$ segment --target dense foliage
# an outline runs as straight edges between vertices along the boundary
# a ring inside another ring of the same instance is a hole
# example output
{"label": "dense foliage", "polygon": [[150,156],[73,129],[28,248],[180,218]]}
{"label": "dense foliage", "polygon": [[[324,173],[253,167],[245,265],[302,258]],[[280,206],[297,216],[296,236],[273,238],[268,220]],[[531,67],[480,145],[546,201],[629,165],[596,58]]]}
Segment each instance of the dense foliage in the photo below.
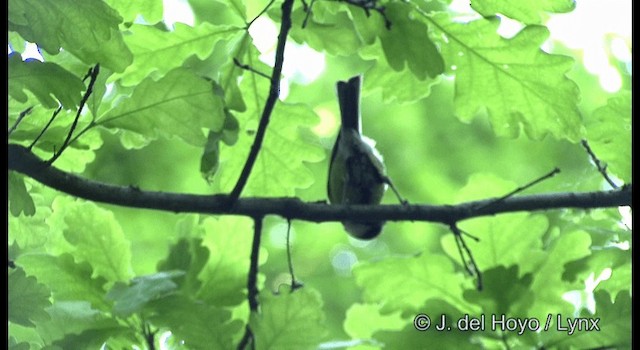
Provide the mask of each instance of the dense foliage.
{"label": "dense foliage", "polygon": [[[443,205],[501,196],[557,167],[561,172],[524,193],[581,192],[611,189],[580,142],[584,139],[618,185],[631,184],[631,122],[630,69],[610,55],[608,59],[622,77],[622,90],[607,94],[585,68],[580,53],[548,39],[547,18],[574,10],[573,0],[527,1],[472,1],[476,16],[463,18],[449,9],[450,1],[294,1],[291,19],[284,17],[278,0],[264,12],[267,0],[189,0],[193,23],[167,23],[171,11],[159,0],[9,0],[8,111],[9,143],[27,146],[44,160],[57,156],[53,166],[89,179],[149,191],[209,194],[230,192],[250,150],[270,87],[269,80],[257,73],[270,74],[279,25],[290,20],[292,26],[285,51],[281,93],[243,197],[296,196],[308,202],[326,199],[327,158],[338,127],[335,82],[363,73],[363,132],[377,141],[391,178],[410,203]],[[349,238],[339,223],[291,222],[292,266],[304,287],[290,293],[286,249],[286,219],[266,217],[260,254],[260,313],[249,314],[246,289],[254,221],[241,216],[181,214],[94,203],[53,190],[16,171],[9,171],[8,231],[9,349],[95,349],[103,348],[235,349],[249,324],[258,349],[354,348],[360,349],[463,348],[629,348],[631,339],[631,229],[624,208],[585,210],[567,209],[505,214],[462,221],[459,227],[480,240],[466,239],[484,280],[481,292],[465,270],[448,226],[426,222],[388,222],[378,239],[367,243]],[[415,330],[414,317],[427,314],[434,324],[427,332]],[[43,61],[23,56],[26,41],[38,45]],[[497,32],[506,19],[521,26],[512,37]],[[457,320],[484,319],[484,328],[472,331]],[[447,315],[450,331],[435,331],[442,315]],[[493,319],[502,317],[508,330],[494,327]],[[580,330],[569,328],[574,320],[583,320]],[[390,192],[383,202],[398,203]]]}

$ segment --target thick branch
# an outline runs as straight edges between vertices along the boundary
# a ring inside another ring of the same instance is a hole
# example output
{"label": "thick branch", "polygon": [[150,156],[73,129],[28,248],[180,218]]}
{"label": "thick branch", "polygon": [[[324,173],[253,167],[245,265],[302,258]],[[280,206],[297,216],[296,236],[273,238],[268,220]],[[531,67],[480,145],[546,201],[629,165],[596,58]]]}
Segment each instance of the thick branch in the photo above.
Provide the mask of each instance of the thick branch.
{"label": "thick branch", "polygon": [[9,169],[22,173],[45,185],[71,195],[89,200],[129,207],[152,209],[181,213],[231,214],[252,217],[260,217],[266,215],[276,215],[288,218],[314,222],[339,221],[346,219],[362,220],[420,221],[439,222],[447,224],[465,219],[511,212],[571,208],[585,209],[624,206],[631,206],[631,185],[615,190],[610,191],[579,193],[554,193],[514,197],[489,205],[496,199],[489,199],[453,205],[390,205],[364,206],[328,205],[324,203],[307,203],[295,198],[242,198],[230,209],[225,195],[201,195],[144,191],[132,186],[117,186],[87,179],[55,168],[39,158],[26,148],[20,145],[10,144],[8,148],[8,157]]}

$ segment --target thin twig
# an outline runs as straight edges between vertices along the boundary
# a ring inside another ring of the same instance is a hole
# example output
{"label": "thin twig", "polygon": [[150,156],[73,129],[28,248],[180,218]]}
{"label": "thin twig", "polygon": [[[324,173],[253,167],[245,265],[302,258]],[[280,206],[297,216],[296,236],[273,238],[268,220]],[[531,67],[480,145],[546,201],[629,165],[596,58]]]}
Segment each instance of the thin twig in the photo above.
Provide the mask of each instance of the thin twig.
{"label": "thin twig", "polygon": [[302,287],[304,285],[297,281],[294,274],[292,258],[291,249],[290,233],[291,229],[291,221],[289,218],[287,221],[287,231],[286,242],[287,256],[289,272],[291,277],[291,284],[290,291],[292,292]]}
{"label": "thin twig", "polygon": [[[453,233],[455,237],[456,243],[463,265],[466,270],[472,277],[476,277],[477,290],[480,291],[483,289],[482,274],[476,263],[472,253],[466,244],[465,239],[464,241],[463,233],[471,237],[475,237],[468,234],[459,229],[455,223],[449,225],[450,229]],[[468,263],[465,256],[468,257]]]}
{"label": "thin twig", "polygon": [[250,265],[247,289],[248,287],[248,300],[251,312],[257,312],[259,307],[258,298],[259,291],[257,285],[257,281],[259,258],[259,253],[261,238],[263,221],[262,217],[254,218],[254,231],[250,261]]}
{"label": "thin twig", "polygon": [[[250,257],[250,262],[249,273],[247,283],[247,295],[250,311],[250,313],[257,313],[259,308],[258,296],[259,292],[257,285],[259,257],[260,244],[262,232],[263,218],[261,217],[254,217],[254,232]],[[248,324],[245,329],[245,333],[238,346],[238,349],[244,349],[250,341],[252,344],[253,334]]]}
{"label": "thin twig", "polygon": [[284,58],[284,53],[286,41],[291,25],[291,15],[294,0],[285,0],[282,6],[282,17],[280,31],[277,42],[274,67],[271,78],[270,89],[261,117],[254,141],[251,147],[250,152],[240,175],[235,185],[228,198],[230,204],[235,203],[239,197],[247,182],[262,145],[271,114],[279,97],[280,87],[280,80]]}
{"label": "thin twig", "polygon": [[254,349],[253,334],[248,324],[245,327],[245,333],[244,333],[242,338],[237,347],[237,350],[244,350],[247,346],[247,345],[251,344],[251,349]]}
{"label": "thin twig", "polygon": [[234,64],[240,68],[254,73],[265,78],[270,79],[270,76],[264,73],[257,70],[246,64],[242,64],[238,59],[234,57],[233,60]]}
{"label": "thin twig", "polygon": [[99,64],[97,64],[91,68],[87,74],[82,80],[86,80],[87,77],[91,77],[87,88],[81,100],[75,117],[67,136],[62,145],[58,151],[54,153],[53,157],[48,161],[49,165],[56,161],[63,152],[69,145],[74,131],[76,127],[80,116],[85,104],[93,91],[93,87],[99,73]]}
{"label": "thin twig", "polygon": [[10,136],[13,131],[14,131],[25,116],[29,115],[34,107],[35,106],[31,106],[19,113],[19,115],[16,121],[10,128],[8,131],[8,136]]}
{"label": "thin twig", "polygon": [[392,190],[401,204],[406,205],[410,204],[409,203],[409,202],[402,197],[397,189],[394,185],[389,176],[383,176],[383,182],[387,184]]}
{"label": "thin twig", "polygon": [[306,14],[302,24],[302,28],[304,29],[305,28],[312,13],[312,8],[316,0],[311,0],[309,5],[306,4],[306,1],[302,0],[303,6],[303,10]]}
{"label": "thin twig", "polygon": [[597,169],[602,175],[612,188],[616,189],[620,187],[609,177],[609,176],[606,170],[607,165],[602,163],[597,157],[590,147],[587,140],[583,139],[581,143],[589,155],[591,159],[597,168]]}
{"label": "thin twig", "polygon": [[480,207],[476,208],[478,210],[487,208],[505,200],[506,199],[513,196],[518,193],[523,191],[545,180],[554,176],[559,173],[560,173],[560,169],[556,167],[553,170],[537,179],[532,181],[529,183],[516,189],[501,197],[496,199],[492,202],[486,204]]}
{"label": "thin twig", "polygon": [[142,320],[143,325],[142,326],[143,336],[145,339],[146,344],[148,349],[151,350],[155,350],[155,336],[157,332],[158,331],[152,331],[151,328],[150,324],[148,323],[144,320]]}
{"label": "thin twig", "polygon": [[59,105],[58,107],[53,113],[51,117],[45,126],[40,132],[37,136],[27,148],[31,150],[48,129],[54,120],[60,112],[62,108],[62,105]]}
{"label": "thin twig", "polygon": [[247,24],[246,28],[249,29],[254,22],[261,16],[272,6],[275,1],[276,0],[271,0],[263,10],[248,23]]}

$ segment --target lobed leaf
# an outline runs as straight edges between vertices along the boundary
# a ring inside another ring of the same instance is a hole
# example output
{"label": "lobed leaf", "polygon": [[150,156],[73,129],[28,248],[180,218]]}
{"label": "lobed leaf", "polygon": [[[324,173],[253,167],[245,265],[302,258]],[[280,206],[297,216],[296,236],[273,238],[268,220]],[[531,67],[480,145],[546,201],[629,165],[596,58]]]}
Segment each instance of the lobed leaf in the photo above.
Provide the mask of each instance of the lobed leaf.
{"label": "lobed leaf", "polygon": [[471,7],[485,17],[492,16],[498,14],[502,14],[513,19],[520,21],[526,24],[541,24],[542,20],[541,13],[547,12],[556,13],[564,13],[571,12],[576,6],[576,0],[550,0],[528,1],[513,1],[491,0],[475,0],[471,2]]}
{"label": "lobed leaf", "polygon": [[595,110],[591,116],[586,119],[587,138],[590,146],[597,157],[607,165],[607,170],[621,179],[626,183],[631,182],[631,99],[631,95],[627,90],[608,100],[607,104]]}
{"label": "lobed leaf", "polygon": [[[213,25],[206,22],[193,27],[177,22],[173,31],[167,31],[159,29],[155,26],[135,24],[129,28],[130,35],[125,36],[125,41],[134,56],[133,63],[123,72],[110,77],[110,81],[119,80],[121,84],[129,86],[137,84],[144,79],[150,76],[157,78],[164,76],[168,72],[183,65],[184,61],[194,55],[202,60],[210,55],[218,43],[229,43],[229,47],[224,47],[224,52],[232,51],[239,37],[244,32],[241,28],[224,25]],[[227,61],[232,57],[226,56]]]}
{"label": "lobed leaf", "polygon": [[138,85],[130,97],[106,113],[97,120],[97,124],[110,128],[120,128],[138,133],[150,138],[157,138],[158,133],[169,136],[174,135],[179,137],[184,141],[192,145],[201,146],[206,142],[205,129],[218,131],[222,128],[224,121],[223,103],[220,97],[213,93],[211,83],[184,68],[176,68],[157,81],[148,78]]}
{"label": "lobed leaf", "polygon": [[325,318],[322,308],[322,302],[320,294],[315,290],[307,287],[294,291],[275,295],[268,292],[260,295],[261,313],[251,315],[250,324],[256,344],[256,349],[262,350],[267,349],[316,349],[324,337],[326,332],[324,325]]}
{"label": "lobed leaf", "polygon": [[47,108],[57,108],[59,103],[66,109],[74,109],[78,106],[82,96],[82,92],[85,88],[82,80],[65,69],[54,63],[46,62],[41,62],[32,58],[23,62],[19,53],[15,52],[9,55],[8,62],[8,84],[9,95],[21,102],[27,102],[27,96],[22,90],[28,90],[32,92],[41,104]]}
{"label": "lobed leaf", "polygon": [[580,140],[584,133],[578,108],[579,90],[576,84],[564,74],[573,66],[573,58],[546,53],[539,48],[549,35],[547,28],[540,26],[527,26],[515,36],[509,39],[502,38],[496,32],[499,24],[498,20],[478,20],[466,23],[452,22],[446,15],[437,15],[432,17],[434,24],[442,34],[442,52],[450,72],[455,72],[455,107],[458,117],[468,123],[482,107],[486,108],[495,133],[499,136],[517,137],[522,129],[531,139],[539,139],[549,133],[559,139],[566,139],[573,142]]}
{"label": "lobed leaf", "polygon": [[126,238],[119,223],[115,219],[113,213],[99,207],[95,203],[83,202],[77,202],[64,208],[55,208],[64,212],[64,221],[67,226],[64,230],[64,237],[76,249],[71,253],[77,260],[88,262],[93,269],[95,276],[100,276],[111,282],[128,280],[132,274],[131,267],[131,256],[130,243]]}
{"label": "lobed leaf", "polygon": [[124,42],[117,25],[123,21],[115,10],[100,0],[77,1],[73,0],[9,0],[9,30],[16,31],[27,41],[35,43],[51,54],[57,54],[61,47],[70,52],[87,64],[93,64],[98,63],[116,72],[121,72],[132,62],[132,54]]}
{"label": "lobed leaf", "polygon": [[23,269],[19,268],[9,272],[8,278],[8,305],[11,305],[8,309],[8,321],[25,326],[30,327],[35,326],[34,322],[47,320],[50,317],[44,309],[52,304],[49,299],[50,295],[49,291],[43,284],[39,283],[35,277],[26,275]]}

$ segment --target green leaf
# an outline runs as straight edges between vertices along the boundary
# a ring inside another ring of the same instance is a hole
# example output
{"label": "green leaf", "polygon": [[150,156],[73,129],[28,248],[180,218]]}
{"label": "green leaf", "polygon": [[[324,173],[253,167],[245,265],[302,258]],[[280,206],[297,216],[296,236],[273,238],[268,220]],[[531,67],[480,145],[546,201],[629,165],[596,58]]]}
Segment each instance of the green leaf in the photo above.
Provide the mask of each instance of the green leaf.
{"label": "green leaf", "polygon": [[116,72],[121,72],[132,62],[132,56],[122,37],[117,25],[123,21],[117,12],[100,0],[90,0],[78,2],[74,0],[9,0],[9,30],[16,31],[26,40],[35,43],[51,54],[57,54],[61,47],[73,54],[87,64],[93,64],[98,63]]}
{"label": "green leaf", "polygon": [[208,135],[206,144],[205,144],[203,153],[201,157],[200,164],[200,171],[204,179],[208,182],[214,177],[219,168],[220,160],[220,138],[222,133],[218,133],[210,131]]}
{"label": "green leaf", "polygon": [[[346,7],[340,6],[335,3],[318,1],[314,3],[312,13],[307,21],[307,26],[303,29],[301,25],[293,25],[290,32],[290,37],[299,43],[305,43],[310,47],[320,52],[325,51],[330,54],[335,55],[350,55],[356,53],[364,44],[355,29],[355,23],[347,11]],[[292,19],[293,23],[302,23],[307,14],[302,7],[297,7],[292,14]],[[273,10],[269,13],[274,17],[280,18],[280,11]],[[383,19],[371,18],[370,21],[378,21],[382,22]],[[331,37],[331,41],[326,39]]]}
{"label": "green leaf", "polygon": [[534,278],[531,288],[535,293],[535,299],[532,304],[526,300],[521,300],[522,307],[529,309],[529,315],[540,320],[545,319],[549,313],[567,315],[571,315],[573,310],[572,305],[563,298],[564,293],[570,290],[580,288],[575,284],[570,284],[562,279],[565,264],[588,255],[590,251],[589,247],[591,242],[588,234],[582,231],[573,231],[571,232],[562,232],[553,242],[547,250],[548,254],[545,260],[542,262],[532,271]]}
{"label": "green leaf", "polygon": [[[500,266],[482,270],[483,284],[483,290],[468,290],[464,292],[465,299],[475,304],[482,306],[483,314],[488,315],[508,315],[511,317],[524,310],[512,310],[511,306],[517,303],[522,305],[524,300],[533,301],[535,292],[530,289],[532,278],[532,274],[526,274],[520,278],[517,265],[513,265],[507,268]],[[518,316],[525,316],[522,313]]]}
{"label": "green leaf", "polygon": [[[529,272],[546,257],[542,249],[542,239],[548,228],[548,221],[544,215],[532,215],[527,213],[504,214],[497,217],[473,219],[460,224],[459,227],[466,232],[478,237],[479,242],[465,238],[466,243],[473,253],[475,261],[482,270],[502,266],[510,266],[516,264],[520,266],[520,272],[525,273]],[[446,252],[454,259],[459,262],[459,255],[453,234],[442,237],[442,245]]]}
{"label": "green leaf", "polygon": [[356,266],[353,271],[357,284],[362,288],[365,301],[383,304],[383,312],[387,312],[399,310],[410,310],[416,305],[420,305],[432,298],[440,298],[462,308],[469,307],[469,303],[462,298],[462,287],[465,277],[454,271],[452,262],[446,256],[430,254],[421,254],[420,256],[408,258],[390,257],[380,261],[363,263]]}
{"label": "green leaf", "polygon": [[202,22],[208,22],[214,24],[226,24],[238,26],[238,27],[245,26],[246,12],[245,2],[241,0],[187,0],[195,16],[197,23]]}
{"label": "green leaf", "polygon": [[[374,333],[374,337],[377,342],[384,344],[385,348],[394,349],[478,349],[482,348],[479,344],[472,342],[470,338],[475,335],[475,332],[465,331],[459,331],[456,325],[456,321],[470,315],[461,311],[450,303],[440,299],[431,299],[414,310],[410,320],[405,321],[405,327],[399,331],[382,331]],[[431,321],[431,325],[429,329],[424,331],[417,331],[414,325],[414,318],[418,315],[425,315],[429,317]],[[442,321],[442,315],[444,315],[445,323],[451,329],[446,329],[442,331],[435,330],[434,327],[439,326]]]}
{"label": "green leaf", "polygon": [[354,339],[371,339],[374,333],[380,330],[401,330],[405,323],[400,316],[400,312],[398,311],[388,315],[381,314],[381,305],[377,304],[352,304],[347,310],[344,325],[345,332]]}
{"label": "green leaf", "polygon": [[58,348],[54,349],[99,349],[104,347],[109,348],[122,348],[122,346],[118,347],[111,347],[103,345],[108,341],[110,342],[116,339],[127,339],[126,344],[129,345],[136,344],[135,340],[136,338],[132,328],[118,325],[95,329],[89,329],[79,334],[71,334],[67,335],[62,339],[56,341],[52,344]]}
{"label": "green leaf", "polygon": [[234,306],[246,300],[246,281],[248,270],[252,236],[252,227],[249,220],[230,217],[222,217],[205,219],[202,225],[206,231],[203,240],[203,244],[210,252],[208,261],[199,277],[202,282],[197,298],[211,305],[222,306]]}
{"label": "green leaf", "polygon": [[522,129],[531,139],[539,139],[548,133],[559,139],[566,139],[575,142],[582,138],[584,132],[577,106],[579,90],[576,84],[564,74],[573,66],[573,59],[565,56],[548,54],[541,50],[540,46],[549,36],[548,28],[540,26],[527,26],[511,39],[502,38],[496,32],[500,21],[483,19],[465,23],[452,22],[448,16],[437,15],[433,17],[434,24],[443,35],[442,52],[450,70],[455,73],[455,103],[456,113],[461,120],[467,122],[474,118],[480,108],[485,107],[488,113],[495,133],[499,136],[517,137]]}
{"label": "green leaf", "polygon": [[475,0],[471,2],[471,7],[482,15],[486,17],[492,16],[498,13],[527,24],[541,24],[541,12],[564,13],[570,12],[575,8],[576,4],[575,0],[560,0],[524,1],[479,0]]}
{"label": "green leaf", "polygon": [[180,295],[172,295],[152,302],[147,309],[149,313],[148,319],[154,326],[169,330],[174,338],[178,340],[181,345],[189,349],[199,350],[230,349],[235,347],[234,340],[239,339],[238,334],[242,327],[242,323],[236,320],[231,321],[231,312],[200,301],[195,301]]}
{"label": "green leaf", "polygon": [[51,306],[47,310],[51,318],[47,321],[38,323],[37,328],[38,332],[46,343],[51,343],[57,340],[63,339],[66,335],[75,334],[79,334],[86,330],[91,329],[111,328],[118,325],[117,321],[105,314],[91,308],[89,303],[82,301],[57,301]]}
{"label": "green leaf", "polygon": [[169,136],[177,136],[186,142],[200,147],[207,141],[202,128],[218,131],[222,128],[224,122],[223,101],[213,93],[211,86],[207,81],[182,68],[177,68],[155,83],[150,77],[138,85],[130,97],[98,119],[97,124],[110,128],[120,128],[132,131],[156,139],[158,133]]}
{"label": "green leaf", "polygon": [[322,300],[319,292],[306,286],[293,292],[274,295],[269,292],[260,294],[261,314],[252,313],[250,323],[255,339],[256,349],[316,349],[325,336],[325,318],[322,308]]}
{"label": "green leaf", "polygon": [[[481,270],[490,269],[500,266],[519,265],[520,273],[524,274],[532,271],[546,256],[542,248],[542,240],[549,227],[548,219],[544,216],[525,213],[512,213],[489,218],[476,218],[460,223],[459,228],[479,238],[479,242],[464,237],[466,243],[472,252],[475,260]],[[466,186],[459,191],[456,197],[456,202],[462,202],[491,197],[498,197],[518,187],[515,183],[504,180],[493,174],[477,173],[470,177]],[[459,253],[453,233],[443,236],[441,240],[443,248],[454,260],[460,263]]]}
{"label": "green leaf", "polygon": [[[262,147],[248,182],[242,195],[279,196],[293,195],[296,188],[306,188],[314,182],[315,176],[307,167],[305,163],[310,162],[318,162],[324,158],[325,152],[317,144],[316,137],[305,130],[318,122],[318,116],[305,105],[299,104],[294,105],[277,102],[271,117],[269,127],[266,133]],[[262,105],[265,98],[264,94],[269,91],[268,83],[265,79],[257,80],[254,76],[243,80],[244,96],[249,107],[246,112],[236,114],[240,125],[240,131],[237,143],[232,147],[221,146],[220,170],[216,179],[221,191],[228,191],[235,185],[253,141],[259,118],[262,112]]]}
{"label": "green leaf", "polygon": [[[19,124],[9,137],[10,142],[19,143],[27,147],[38,137],[41,136],[32,150],[39,156],[47,160],[51,155],[53,151],[58,149],[66,137],[75,118],[76,111],[70,110],[61,110],[44,134],[40,136],[43,129],[51,120],[55,109],[47,109],[37,103],[31,96],[26,104],[19,103],[14,98],[9,98],[9,124],[14,125],[20,113],[28,107],[33,106],[31,112],[23,118]],[[103,145],[101,134],[90,129],[68,147],[59,159],[55,162],[56,167],[68,171],[81,173],[85,170],[85,166],[95,159],[95,151]],[[78,120],[75,136],[82,129],[89,125],[90,121],[89,115],[83,113]]]}
{"label": "green leaf", "polygon": [[126,238],[119,224],[116,220],[112,212],[98,207],[95,203],[78,202],[64,208],[55,208],[64,211],[64,221],[67,226],[64,230],[64,238],[76,248],[72,255],[78,260],[88,262],[93,269],[95,275],[106,278],[110,282],[128,280],[132,273],[131,268],[131,256],[130,243]]}
{"label": "green leaf", "polygon": [[375,63],[365,72],[364,87],[365,94],[368,90],[372,92],[379,89],[382,93],[382,99],[384,103],[392,103],[396,101],[399,103],[409,103],[417,101],[429,95],[431,91],[431,87],[440,81],[439,79],[427,79],[421,80],[407,67],[399,71],[393,70],[386,60],[386,58],[379,54],[381,48],[377,45],[373,45],[362,49],[360,55],[367,60],[371,59]]}
{"label": "green leaf", "polygon": [[[225,48],[225,52],[231,52],[236,42],[244,32],[241,28],[223,25],[218,26],[207,23],[203,23],[193,27],[177,22],[173,31],[164,31],[155,27],[135,24],[129,30],[132,34],[125,37],[126,44],[130,47],[134,57],[133,62],[123,73],[112,76],[111,81],[119,79],[122,85],[133,85],[150,76],[157,79],[173,69],[181,66],[186,59],[194,55],[202,60],[212,54],[218,43],[227,43],[231,46]],[[227,61],[232,59],[226,56]]]}
{"label": "green leaf", "polygon": [[58,101],[67,109],[73,109],[78,106],[82,96],[82,92],[85,88],[82,80],[65,69],[54,63],[46,62],[41,62],[32,58],[23,62],[19,53],[11,53],[8,59],[8,67],[9,93],[12,97],[21,102],[27,102],[27,96],[22,90],[30,90],[46,108],[58,108]]}
{"label": "green leaf", "polygon": [[28,250],[39,250],[45,247],[53,249],[57,246],[56,242],[63,241],[60,228],[49,225],[48,220],[52,214],[50,203],[47,203],[40,192],[37,184],[30,183],[30,194],[36,207],[35,214],[31,216],[8,216],[8,221],[9,231],[8,229],[9,242],[15,242],[20,248]]}
{"label": "green leaf", "polygon": [[9,172],[8,181],[9,179],[8,192],[9,209],[12,215],[18,218],[22,212],[26,216],[33,216],[36,211],[35,205],[33,200],[26,188],[23,175],[13,172]]}
{"label": "green leaf", "polygon": [[428,35],[429,31],[427,25],[423,22],[417,19],[411,13],[411,9],[406,3],[394,2],[388,4],[385,8],[385,12],[392,24],[391,30],[381,30],[380,37],[383,50],[388,63],[395,71],[402,71],[406,65],[412,72],[417,77],[421,80],[425,80],[427,76],[433,78],[444,72],[444,62],[442,57]]}
{"label": "green leaf", "polygon": [[[619,292],[613,301],[608,293],[604,291],[598,291],[594,293],[594,297],[596,305],[596,311],[594,315],[583,309],[578,318],[571,315],[562,317],[562,324],[555,326],[564,329],[560,336],[556,336],[551,340],[544,342],[555,347],[568,348],[615,348],[620,349],[627,348],[631,348],[631,341],[632,335],[631,322],[632,318],[631,311],[632,307],[630,294],[628,290]],[[569,334],[570,329],[569,324],[569,318],[576,322],[582,326],[581,330],[576,329],[572,334]],[[592,328],[593,324],[592,322],[596,322],[597,328]]]}
{"label": "green leaf", "polygon": [[107,294],[107,298],[115,302],[113,311],[117,316],[125,318],[134,313],[140,312],[150,301],[162,298],[172,293],[177,289],[177,285],[172,279],[183,276],[185,272],[179,271],[167,271],[150,275],[137,277],[132,280],[128,286],[123,283],[116,283],[113,287]]}
{"label": "green leaf", "polygon": [[[618,267],[612,268],[611,275],[608,279],[600,282],[597,287],[597,290],[604,290],[612,294],[616,294],[622,291],[629,290],[632,285],[632,263],[630,262],[626,264]],[[628,256],[631,256],[630,251]]]}
{"label": "green leaf", "polygon": [[33,322],[48,320],[49,316],[44,309],[52,304],[49,300],[50,294],[49,290],[42,284],[38,283],[35,277],[31,276],[26,276],[25,271],[19,268],[9,272],[8,279],[8,321],[25,326],[32,327],[36,325]]}
{"label": "green leaf", "polygon": [[201,284],[197,277],[202,270],[209,258],[209,250],[202,245],[202,239],[198,238],[182,238],[170,247],[169,254],[166,259],[158,262],[158,271],[180,270],[186,272],[184,276],[174,278],[174,280],[187,295],[192,295],[198,290]]}
{"label": "green leaf", "polygon": [[607,170],[627,183],[631,183],[631,95],[627,90],[608,100],[607,104],[595,110],[591,116],[586,120],[587,138],[590,146],[597,157],[607,165]]}
{"label": "green leaf", "polygon": [[161,21],[163,17],[163,2],[156,0],[138,0],[134,1],[122,0],[105,0],[106,3],[119,12],[120,16],[123,16],[125,22],[133,22],[139,14],[141,15],[147,23],[155,23]]}
{"label": "green leaf", "polygon": [[71,254],[63,254],[59,256],[55,256],[44,254],[25,254],[18,258],[17,263],[25,269],[29,274],[37,277],[39,281],[47,285],[50,289],[56,301],[66,300],[70,301],[77,300],[82,300],[88,302],[94,307],[105,311],[110,309],[110,305],[104,300],[106,290],[103,288],[107,281],[103,278],[92,278],[93,271],[91,267],[88,263],[75,263]]}
{"label": "green leaf", "polygon": [[9,338],[9,342],[8,349],[11,350],[30,350],[30,346],[29,343],[25,342],[20,342],[18,343],[14,337],[10,336]]}

